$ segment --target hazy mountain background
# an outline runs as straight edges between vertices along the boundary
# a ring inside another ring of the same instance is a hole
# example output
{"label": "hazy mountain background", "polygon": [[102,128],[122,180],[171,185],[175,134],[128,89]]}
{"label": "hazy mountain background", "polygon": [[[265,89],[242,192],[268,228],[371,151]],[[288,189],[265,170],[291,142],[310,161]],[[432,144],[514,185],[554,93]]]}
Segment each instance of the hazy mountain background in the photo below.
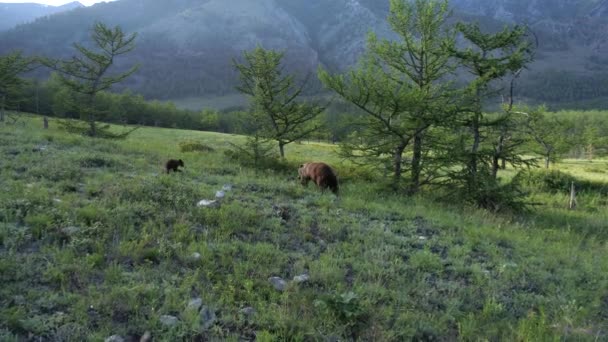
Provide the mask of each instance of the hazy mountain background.
{"label": "hazy mountain background", "polygon": [[[150,98],[169,99],[233,95],[236,77],[231,60],[242,56],[242,51],[260,44],[267,48],[287,50],[286,67],[301,74],[314,73],[319,65],[335,70],[342,70],[354,64],[365,48],[366,33],[372,30],[385,37],[392,36],[385,19],[388,12],[388,0],[120,0],[112,3],[103,3],[42,18],[0,34],[0,53],[21,48],[26,54],[38,54],[65,58],[73,54],[71,42],[86,42],[92,23],[97,20],[113,25],[121,25],[127,32],[139,32],[136,51],[121,61],[122,65],[141,62],[141,70],[123,85]],[[539,39],[538,59],[523,76],[517,89],[521,99],[536,103],[544,102],[559,106],[600,107],[608,104],[608,0],[452,0],[455,20],[465,19],[480,22],[486,29],[498,29],[507,24],[520,23],[528,25]],[[5,19],[0,13],[0,23]]]}
{"label": "hazy mountain background", "polygon": [[0,3],[0,31],[8,30],[20,24],[30,23],[31,22],[38,18],[66,11],[85,6],[77,1],[76,1],[60,6],[51,6],[34,3]]}

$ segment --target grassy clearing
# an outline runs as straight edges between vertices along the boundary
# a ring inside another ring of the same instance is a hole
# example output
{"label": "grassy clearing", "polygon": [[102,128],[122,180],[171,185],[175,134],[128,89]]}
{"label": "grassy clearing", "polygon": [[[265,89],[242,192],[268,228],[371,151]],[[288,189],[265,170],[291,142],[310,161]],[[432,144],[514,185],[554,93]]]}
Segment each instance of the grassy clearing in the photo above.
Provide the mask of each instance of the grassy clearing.
{"label": "grassy clearing", "polygon": [[[29,117],[23,125],[0,127],[0,340],[101,340],[116,334],[135,341],[147,331],[158,341],[191,340],[366,340],[386,341],[421,340],[608,340],[608,236],[606,195],[580,193],[578,211],[565,210],[566,196],[561,190],[532,192],[530,198],[545,203],[533,214],[521,217],[497,217],[482,211],[437,203],[425,198],[405,198],[379,191],[378,185],[356,180],[352,168],[338,159],[329,144],[291,144],[285,152],[294,166],[303,161],[322,160],[335,164],[346,179],[339,199],[299,185],[294,172],[256,171],[234,164],[222,154],[231,142],[242,141],[242,137],[212,133],[147,128],[138,130],[125,141],[112,142],[69,135],[56,130],[42,131],[40,118]],[[608,176],[594,160],[593,167],[569,161],[557,167],[573,172],[578,178],[606,182]],[[218,208],[196,208],[197,201],[211,198],[225,183],[234,185]],[[187,165],[182,174],[162,174],[162,164],[168,157],[183,159]],[[213,148],[210,152],[179,153],[179,141],[195,140]],[[267,278],[277,276],[287,281],[284,291],[277,291]],[[310,280],[299,284],[290,279],[308,273]],[[167,314],[178,319],[165,325]],[[189,301],[200,298],[203,308]]]}

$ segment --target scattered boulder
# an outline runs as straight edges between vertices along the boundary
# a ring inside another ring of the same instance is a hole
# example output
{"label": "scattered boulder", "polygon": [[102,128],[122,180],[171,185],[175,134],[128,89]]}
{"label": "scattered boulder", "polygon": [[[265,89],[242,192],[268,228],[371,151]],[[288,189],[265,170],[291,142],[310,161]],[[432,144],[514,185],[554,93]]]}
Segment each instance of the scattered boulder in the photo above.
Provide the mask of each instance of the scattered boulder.
{"label": "scattered boulder", "polygon": [[215,195],[215,198],[219,199],[217,200],[224,198],[225,196],[225,192],[220,190],[221,191],[217,191]]}
{"label": "scattered boulder", "polygon": [[205,330],[210,328],[216,321],[217,318],[215,312],[212,310],[207,306],[203,306],[200,311],[199,314],[201,321],[202,326]]}
{"label": "scattered boulder", "polygon": [[190,300],[187,306],[187,310],[199,310],[201,307],[203,303],[202,299],[200,298],[196,298]]}
{"label": "scattered boulder", "polygon": [[277,291],[284,291],[287,285],[287,282],[281,278],[279,277],[271,277],[268,279],[269,281]]}
{"label": "scattered boulder", "polygon": [[47,148],[47,146],[45,145],[38,145],[32,148],[32,152],[41,152],[46,150]]}
{"label": "scattered boulder", "polygon": [[246,307],[238,311],[247,317],[249,317],[253,316],[256,312],[256,310],[252,307]]}
{"label": "scattered boulder", "polygon": [[216,200],[202,200],[197,203],[198,208],[199,207],[215,208],[219,207],[219,202]]}
{"label": "scattered boulder", "polygon": [[106,342],[124,342],[124,338],[123,338],[119,335],[113,335],[103,340]]}
{"label": "scattered boulder", "polygon": [[302,283],[307,282],[310,278],[308,274],[301,274],[303,275],[298,275],[293,278],[293,281],[298,284]]}
{"label": "scattered boulder", "polygon": [[64,235],[69,236],[75,235],[81,231],[81,228],[73,226],[69,226],[69,227],[62,228],[61,231]]}
{"label": "scattered boulder", "polygon": [[232,184],[225,184],[224,186],[223,184],[222,190],[225,191],[231,191],[233,187]]}
{"label": "scattered boulder", "polygon": [[151,342],[152,340],[152,335],[150,331],[146,331],[141,337],[140,340],[140,342]]}
{"label": "scattered boulder", "polygon": [[160,316],[160,322],[163,324],[167,326],[171,326],[171,327],[176,325],[179,323],[179,319],[177,317],[169,315],[164,315]]}

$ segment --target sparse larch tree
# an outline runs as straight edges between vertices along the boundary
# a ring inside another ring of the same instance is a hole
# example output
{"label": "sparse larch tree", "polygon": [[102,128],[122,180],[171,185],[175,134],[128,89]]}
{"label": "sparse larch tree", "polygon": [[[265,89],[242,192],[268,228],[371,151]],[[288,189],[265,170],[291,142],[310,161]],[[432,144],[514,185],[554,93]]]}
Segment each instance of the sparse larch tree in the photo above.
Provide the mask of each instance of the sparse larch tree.
{"label": "sparse larch tree", "polygon": [[277,141],[281,158],[285,157],[284,147],[288,144],[306,137],[321,127],[314,123],[314,119],[324,111],[324,107],[316,104],[305,103],[299,99],[304,89],[306,82],[296,86],[294,75],[283,75],[281,64],[284,53],[265,49],[258,46],[254,50],[244,52],[245,63],[241,64],[234,60],[234,67],[239,71],[241,83],[236,89],[251,98],[251,120],[259,120],[260,134],[263,138]]}
{"label": "sparse larch tree", "polygon": [[[434,167],[430,167],[430,128],[439,122],[446,121],[451,114],[452,89],[447,77],[454,69],[450,53],[455,43],[455,32],[446,26],[449,10],[447,1],[425,0],[406,1],[402,0],[391,0],[388,20],[392,30],[399,36],[397,40],[378,39],[372,32],[368,39],[368,53],[359,68],[344,75],[331,75],[325,70],[319,71],[319,77],[326,87],[334,91],[367,114],[354,143],[345,145],[345,153],[354,159],[365,158],[368,164],[372,158],[391,165],[394,186],[399,187],[405,166],[409,172],[409,179],[406,189],[411,194],[418,192],[421,186],[431,178]],[[411,146],[411,158],[406,163],[405,156]],[[424,174],[425,163],[429,174]],[[385,160],[388,155],[392,160]]]}
{"label": "sparse larch tree", "polygon": [[83,117],[88,123],[88,128],[85,134],[95,137],[100,134],[97,122],[100,118],[100,114],[95,108],[95,98],[99,92],[110,89],[114,85],[124,80],[131,75],[139,68],[137,64],[125,72],[112,75],[107,75],[117,57],[128,53],[134,49],[136,34],[126,35],[119,26],[111,28],[102,23],[95,23],[91,37],[98,51],[87,48],[80,44],[75,43],[74,46],[80,55],[64,61],[46,59],[45,64],[58,71],[60,82],[73,92],[84,97],[84,103],[80,104],[80,112],[83,113]]}
{"label": "sparse larch tree", "polygon": [[[464,181],[467,195],[480,206],[492,206],[490,198],[497,192],[497,178],[498,159],[518,159],[519,150],[511,148],[507,149],[505,144],[509,138],[507,133],[512,129],[509,125],[520,120],[513,120],[512,115],[517,115],[512,110],[512,105],[509,105],[505,113],[497,116],[489,116],[484,113],[484,101],[499,94],[499,90],[495,87],[498,81],[509,75],[516,77],[532,58],[530,42],[526,38],[526,27],[506,28],[496,33],[483,33],[477,24],[458,23],[456,27],[459,33],[468,41],[469,45],[466,49],[453,51],[453,55],[465,69],[472,75],[473,79],[465,89],[463,108],[459,120],[465,132],[462,136],[463,144],[453,150],[452,155],[462,163],[462,175],[452,177]],[[494,144],[487,140],[490,135],[499,136]]]}
{"label": "sparse larch tree", "polygon": [[20,92],[19,88],[24,84],[24,81],[18,76],[29,71],[36,67],[35,59],[26,57],[24,57],[20,51],[16,51],[0,57],[0,122],[5,121],[5,109],[9,96],[14,95]]}

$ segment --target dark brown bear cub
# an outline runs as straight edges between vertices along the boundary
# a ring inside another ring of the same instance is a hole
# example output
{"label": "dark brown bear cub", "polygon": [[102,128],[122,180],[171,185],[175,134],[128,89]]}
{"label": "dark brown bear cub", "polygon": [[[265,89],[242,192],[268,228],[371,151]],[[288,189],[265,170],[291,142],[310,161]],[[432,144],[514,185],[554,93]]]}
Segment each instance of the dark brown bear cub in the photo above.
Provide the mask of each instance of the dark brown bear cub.
{"label": "dark brown bear cub", "polygon": [[171,159],[167,161],[165,165],[167,175],[172,170],[175,172],[180,172],[182,171],[178,169],[179,166],[184,167],[184,163],[181,159],[177,160]]}
{"label": "dark brown bear cub", "polygon": [[306,163],[301,165],[298,171],[300,180],[302,185],[306,186],[311,179],[323,192],[328,187],[334,194],[338,195],[338,179],[333,169],[328,164],[317,162],[313,162],[311,163]]}

